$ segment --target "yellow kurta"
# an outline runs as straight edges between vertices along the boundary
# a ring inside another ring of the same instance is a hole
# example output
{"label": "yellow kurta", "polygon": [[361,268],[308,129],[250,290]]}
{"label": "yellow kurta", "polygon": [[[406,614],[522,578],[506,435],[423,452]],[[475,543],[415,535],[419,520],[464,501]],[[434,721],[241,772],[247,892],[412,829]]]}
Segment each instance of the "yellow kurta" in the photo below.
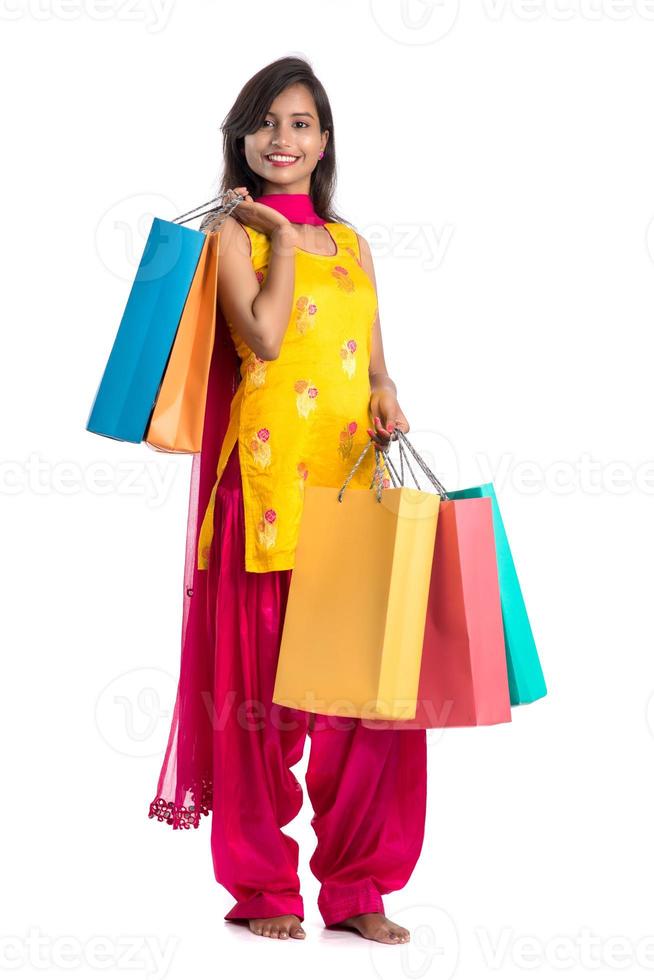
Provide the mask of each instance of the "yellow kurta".
{"label": "yellow kurta", "polygon": [[[319,255],[295,248],[295,288],[291,315],[278,357],[270,362],[259,358],[227,323],[240,360],[241,381],[231,403],[229,423],[218,460],[217,477],[203,521],[198,542],[198,569],[206,569],[213,532],[215,491],[234,444],[238,441],[245,519],[245,570],[255,572],[292,569],[306,485],[340,488],[366,443],[370,442],[366,429],[373,425],[369,409],[370,392],[369,373],[371,334],[378,306],[374,286],[361,265],[357,233],[344,223],[325,224],[337,250],[334,255]],[[251,242],[251,259],[259,282],[265,282],[270,248],[270,238],[248,226],[244,226]],[[375,465],[374,448],[370,448],[347,487],[369,489]]]}

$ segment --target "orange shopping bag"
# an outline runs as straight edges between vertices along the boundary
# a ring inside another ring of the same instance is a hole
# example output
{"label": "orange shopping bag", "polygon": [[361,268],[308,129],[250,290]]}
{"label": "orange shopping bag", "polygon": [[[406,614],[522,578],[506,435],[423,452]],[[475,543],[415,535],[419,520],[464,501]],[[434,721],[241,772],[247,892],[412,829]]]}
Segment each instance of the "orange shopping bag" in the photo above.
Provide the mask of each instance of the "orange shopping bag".
{"label": "orange shopping bag", "polygon": [[206,235],[198,263],[186,301],[166,368],[158,393],[144,441],[152,448],[167,452],[192,453],[200,451],[210,365],[215,335],[217,293],[217,272],[220,232],[213,232]]}
{"label": "orange shopping bag", "polygon": [[307,486],[285,615],[273,697],[275,703],[322,714],[377,719],[409,719],[415,716],[425,620],[440,500],[439,495],[409,487],[383,489],[379,452],[375,447],[378,465],[373,478],[377,490],[344,489],[371,445],[370,440],[341,488]]}

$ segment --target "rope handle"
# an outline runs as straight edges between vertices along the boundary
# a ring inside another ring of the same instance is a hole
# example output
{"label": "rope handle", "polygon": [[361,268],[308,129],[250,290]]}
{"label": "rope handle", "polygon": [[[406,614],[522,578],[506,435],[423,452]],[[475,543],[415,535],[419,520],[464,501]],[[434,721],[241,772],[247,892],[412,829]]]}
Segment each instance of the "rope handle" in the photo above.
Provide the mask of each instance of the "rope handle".
{"label": "rope handle", "polygon": [[[443,486],[424,460],[411,444],[402,430],[396,428],[391,437],[391,441],[398,441],[400,460],[400,473],[399,477],[387,449],[380,449],[375,446],[375,452],[376,464],[370,488],[376,483],[376,496],[377,502],[381,502],[383,479],[383,468],[384,466],[394,487],[404,486],[404,461],[416,485],[417,489],[421,489],[411,466],[406,452],[407,448],[437,491],[442,500],[450,499]],[[362,451],[345,480],[337,495],[338,501],[342,502],[343,493],[371,445],[375,445],[372,437]]]}
{"label": "rope handle", "polygon": [[[213,214],[217,215],[221,214],[228,215],[246,198],[242,195],[236,194],[233,199],[226,204],[221,204],[217,207],[208,207],[222,201],[227,197],[227,192],[173,219],[173,223],[185,224],[190,221],[208,214]],[[195,214],[203,208],[208,208],[208,210]]]}
{"label": "rope handle", "polygon": [[[374,440],[370,438],[357,459],[346,479],[339,491],[337,497],[339,503],[342,503],[343,494],[347,485],[358,468],[371,446],[374,446]],[[381,467],[379,461],[379,455],[381,452],[375,445],[375,451],[376,465],[371,486],[377,477],[376,497],[378,502],[381,502],[382,481],[381,474]]]}
{"label": "rope handle", "polygon": [[405,433],[400,429],[395,429],[394,434],[396,433],[399,440],[400,456],[406,459],[407,465],[417,485],[417,480],[411,469],[406,451],[408,449],[431,483],[437,490],[442,500],[448,500],[449,497],[444,487],[432,471],[426,462],[417,452],[408,439]]}

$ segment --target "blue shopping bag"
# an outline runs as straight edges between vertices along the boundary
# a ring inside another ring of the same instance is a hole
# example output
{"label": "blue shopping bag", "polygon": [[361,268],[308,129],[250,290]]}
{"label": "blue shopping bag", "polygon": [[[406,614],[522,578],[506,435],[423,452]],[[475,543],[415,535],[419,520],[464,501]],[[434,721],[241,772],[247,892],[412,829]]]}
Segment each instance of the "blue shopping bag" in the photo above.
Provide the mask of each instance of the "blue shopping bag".
{"label": "blue shopping bag", "polygon": [[144,439],[206,237],[205,233],[154,217],[136,275],[108,361],[93,403],[86,427],[89,432],[128,442],[139,443]]}
{"label": "blue shopping bag", "polygon": [[530,703],[546,695],[547,689],[519,581],[493,484],[487,483],[455,491],[447,490],[447,496],[452,499],[487,497],[491,499],[499,582],[511,705]]}

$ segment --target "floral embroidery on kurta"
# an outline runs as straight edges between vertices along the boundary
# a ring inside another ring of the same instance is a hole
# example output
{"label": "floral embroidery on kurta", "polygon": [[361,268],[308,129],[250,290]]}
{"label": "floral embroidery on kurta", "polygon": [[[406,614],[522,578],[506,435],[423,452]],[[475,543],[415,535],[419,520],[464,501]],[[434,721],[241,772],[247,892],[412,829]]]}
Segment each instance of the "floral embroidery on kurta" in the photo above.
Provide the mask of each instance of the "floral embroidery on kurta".
{"label": "floral embroidery on kurta", "polygon": [[316,406],[316,400],[318,393],[318,389],[307,380],[302,379],[295,382],[294,387],[296,394],[296,402],[298,414],[302,417],[307,418],[311,412],[315,410]]}
{"label": "floral embroidery on kurta", "polygon": [[317,306],[310,297],[303,295],[297,299],[296,305],[295,316],[296,328],[298,332],[303,335],[315,325],[314,316],[317,311]]}
{"label": "floral embroidery on kurta", "polygon": [[340,354],[342,361],[342,368],[350,379],[354,376],[356,368],[356,355],[357,345],[355,339],[351,339],[346,341],[341,345]]}
{"label": "floral embroidery on kurta", "polygon": [[259,387],[264,384],[266,376],[266,361],[252,352],[251,357],[247,360],[246,369],[247,377],[252,385]]}
{"label": "floral embroidery on kurta", "polygon": [[277,534],[277,526],[276,524],[277,516],[275,509],[269,508],[264,513],[257,525],[257,535],[259,542],[264,548],[269,549],[275,545]]}
{"label": "floral embroidery on kurta", "polygon": [[347,245],[344,250],[350,254],[350,255],[355,261],[360,268],[364,268],[363,267],[354,249]]}
{"label": "floral embroidery on kurta", "polygon": [[271,448],[269,444],[270,433],[267,428],[260,428],[250,440],[250,448],[255,462],[261,467],[268,467],[271,462]]}
{"label": "floral embroidery on kurta", "polygon": [[354,282],[350,276],[348,269],[339,265],[337,265],[332,268],[332,273],[341,289],[349,293],[353,292],[355,288]]}
{"label": "floral embroidery on kurta", "polygon": [[298,482],[300,493],[303,495],[304,490],[306,481],[308,476],[308,468],[304,462],[297,463]]}
{"label": "floral embroidery on kurta", "polygon": [[344,426],[339,435],[339,443],[338,450],[344,460],[349,458],[351,454],[353,443],[353,436],[357,429],[357,425],[356,421],[351,421]]}

